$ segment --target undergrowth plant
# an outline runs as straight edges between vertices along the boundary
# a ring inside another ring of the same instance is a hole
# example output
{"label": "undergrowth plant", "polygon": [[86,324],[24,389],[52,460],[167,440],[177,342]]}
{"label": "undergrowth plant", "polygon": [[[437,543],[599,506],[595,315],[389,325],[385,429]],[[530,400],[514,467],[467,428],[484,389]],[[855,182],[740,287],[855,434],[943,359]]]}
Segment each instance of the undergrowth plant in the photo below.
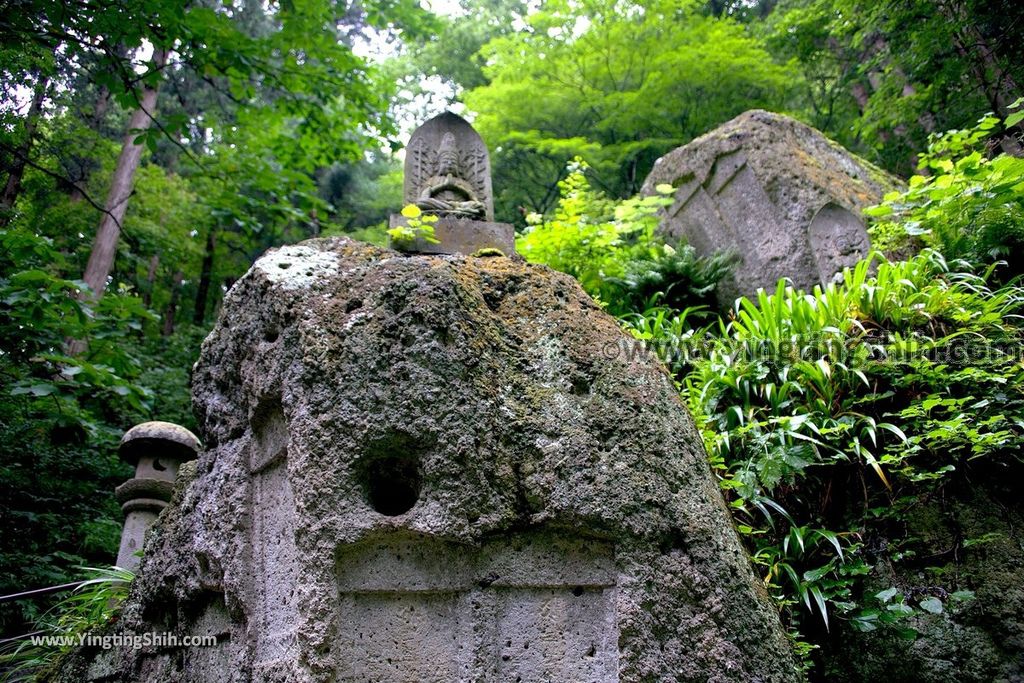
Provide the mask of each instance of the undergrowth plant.
{"label": "undergrowth plant", "polygon": [[435,236],[435,225],[439,219],[437,215],[425,214],[417,205],[409,204],[402,209],[401,214],[406,220],[404,224],[388,229],[387,234],[396,248],[402,250],[411,248],[417,240],[422,240],[427,243],[437,243],[438,241]]}
{"label": "undergrowth plant", "polygon": [[1003,121],[992,115],[985,116],[973,128],[932,135],[927,151],[919,157],[920,168],[927,174],[911,176],[907,190],[887,193],[882,204],[867,209],[865,213],[879,219],[872,229],[872,237],[877,248],[900,253],[916,242],[936,248],[949,258],[964,258],[977,265],[1004,259],[999,275],[1005,280],[1024,273],[1019,257],[1024,249],[1024,158],[1007,154],[989,155],[988,146],[993,136],[1003,128],[1010,129],[1024,119],[1024,97],[1009,107],[1016,111]]}
{"label": "undergrowth plant", "polygon": [[[904,508],[972,462],[1019,460],[1024,438],[1024,369],[1021,363],[1023,289],[1015,286],[991,288],[992,267],[978,275],[961,263],[950,265],[938,252],[927,250],[904,262],[889,262],[878,253],[845,271],[842,282],[806,293],[780,283],[773,293],[761,291],[755,299],[741,299],[735,317],[688,338],[701,341],[686,354],[691,370],[683,380],[683,394],[699,424],[714,469],[765,582],[802,632],[815,629],[810,615],[827,631],[838,619],[863,632],[890,625],[909,639],[916,634],[904,625],[906,616],[943,610],[943,601],[966,597],[917,593],[911,598],[889,586],[879,591],[864,580],[873,567],[863,547],[867,525],[898,521]],[[658,316],[628,323],[635,336],[682,338]]]}
{"label": "undergrowth plant", "polygon": [[86,635],[100,631],[114,621],[134,577],[132,572],[118,567],[100,568],[79,567],[88,578],[39,618],[36,625],[36,643],[29,638],[22,638],[11,642],[0,650],[0,681],[18,681],[43,680],[52,674],[61,657],[73,650]]}

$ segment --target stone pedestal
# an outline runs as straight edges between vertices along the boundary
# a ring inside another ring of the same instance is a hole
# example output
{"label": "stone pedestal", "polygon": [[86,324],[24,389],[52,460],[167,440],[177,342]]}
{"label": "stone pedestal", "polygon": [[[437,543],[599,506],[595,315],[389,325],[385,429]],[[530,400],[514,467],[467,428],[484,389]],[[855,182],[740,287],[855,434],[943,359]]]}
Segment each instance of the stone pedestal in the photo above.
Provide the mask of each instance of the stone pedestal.
{"label": "stone pedestal", "polygon": [[[431,243],[419,238],[411,245],[402,245],[398,248],[407,252],[431,254],[460,254],[472,255],[482,250],[495,249],[506,255],[515,254],[515,237],[514,228],[511,224],[450,217],[441,217],[434,225],[436,243]],[[392,215],[390,219],[390,228],[407,225],[408,219],[400,215]]]}

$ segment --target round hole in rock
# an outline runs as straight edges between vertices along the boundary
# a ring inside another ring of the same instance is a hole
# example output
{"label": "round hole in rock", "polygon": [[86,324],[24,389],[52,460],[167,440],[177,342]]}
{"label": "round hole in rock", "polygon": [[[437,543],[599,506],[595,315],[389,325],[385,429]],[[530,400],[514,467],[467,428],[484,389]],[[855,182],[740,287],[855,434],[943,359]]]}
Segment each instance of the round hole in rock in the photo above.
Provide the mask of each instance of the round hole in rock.
{"label": "round hole in rock", "polygon": [[416,503],[419,497],[422,480],[419,461],[416,457],[392,455],[376,458],[367,464],[365,472],[365,482],[368,501],[374,510],[386,516],[397,516],[409,511]]}

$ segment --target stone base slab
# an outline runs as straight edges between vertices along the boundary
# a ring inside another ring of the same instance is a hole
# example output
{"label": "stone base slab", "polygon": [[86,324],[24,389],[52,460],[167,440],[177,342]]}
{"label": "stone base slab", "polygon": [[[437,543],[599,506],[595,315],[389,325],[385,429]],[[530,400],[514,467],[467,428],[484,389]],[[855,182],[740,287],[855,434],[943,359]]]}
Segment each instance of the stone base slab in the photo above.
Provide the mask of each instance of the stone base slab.
{"label": "stone base slab", "polygon": [[[422,239],[418,239],[410,246],[397,246],[389,240],[390,246],[404,252],[434,254],[464,254],[471,255],[483,249],[498,249],[507,256],[515,253],[515,235],[512,224],[459,218],[442,217],[434,225],[435,237],[438,243],[429,243]],[[390,228],[407,225],[408,219],[400,215],[390,215]]]}

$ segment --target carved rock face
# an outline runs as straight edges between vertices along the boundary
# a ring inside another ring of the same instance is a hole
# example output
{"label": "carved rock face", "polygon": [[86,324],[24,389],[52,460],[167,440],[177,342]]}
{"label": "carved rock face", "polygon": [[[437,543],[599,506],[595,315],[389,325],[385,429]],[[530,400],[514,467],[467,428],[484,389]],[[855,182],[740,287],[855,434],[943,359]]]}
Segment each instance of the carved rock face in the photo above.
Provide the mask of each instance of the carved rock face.
{"label": "carved rock face", "polygon": [[427,121],[414,132],[406,149],[404,188],[404,200],[406,204],[419,204],[422,208],[445,214],[457,208],[465,217],[494,221],[493,201],[488,150],[479,135],[467,121],[450,112],[446,112]]}
{"label": "carved rock face", "polygon": [[675,203],[664,212],[661,231],[672,237],[685,239],[703,256],[719,251],[731,251],[740,259],[731,276],[719,286],[719,303],[729,307],[738,295],[752,296],[758,288],[773,289],[780,278],[789,277],[798,288],[810,289],[869,254],[870,244],[860,210],[881,201],[884,193],[898,186],[898,181],[827,139],[819,132],[788,117],[754,109],[659,159],[644,184],[643,193],[654,194],[656,185],[666,183],[676,186]]}
{"label": "carved rock face", "polygon": [[701,681],[797,681],[785,635],[740,545],[690,419],[661,364],[633,349],[617,325],[569,277],[515,259],[402,255],[339,238],[277,249],[261,259],[232,289],[195,370],[194,404],[206,447],[190,484],[160,520],[147,546],[142,575],[119,629],[221,634],[216,649],[119,651],[108,665],[123,680],[340,681]]}

